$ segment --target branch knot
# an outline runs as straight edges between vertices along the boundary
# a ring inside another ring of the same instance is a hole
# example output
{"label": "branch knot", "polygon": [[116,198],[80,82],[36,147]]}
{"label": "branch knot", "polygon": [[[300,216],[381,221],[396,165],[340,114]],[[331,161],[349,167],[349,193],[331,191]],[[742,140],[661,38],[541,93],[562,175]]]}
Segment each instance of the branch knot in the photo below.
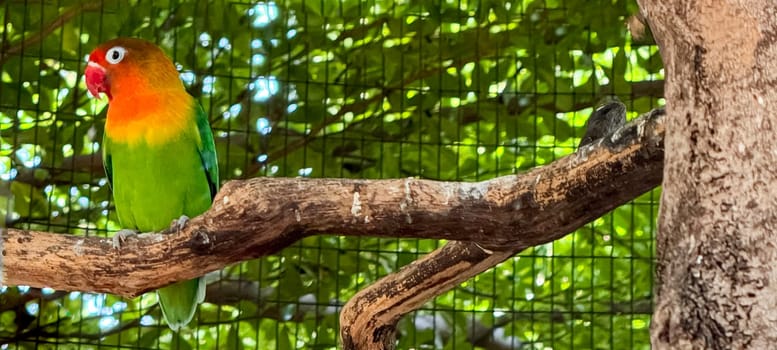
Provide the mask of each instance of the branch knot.
{"label": "branch knot", "polygon": [[211,253],[215,247],[215,240],[209,235],[207,231],[198,228],[193,231],[191,239],[189,241],[189,247],[195,254],[203,255]]}

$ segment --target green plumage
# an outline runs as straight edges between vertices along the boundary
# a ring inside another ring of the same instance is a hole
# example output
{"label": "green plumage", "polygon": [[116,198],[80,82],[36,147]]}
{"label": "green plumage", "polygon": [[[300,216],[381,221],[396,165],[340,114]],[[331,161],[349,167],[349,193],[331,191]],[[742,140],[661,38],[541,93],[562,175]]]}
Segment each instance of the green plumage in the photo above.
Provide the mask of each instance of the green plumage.
{"label": "green plumage", "polygon": [[[161,144],[151,145],[144,141],[129,143],[116,142],[106,130],[103,146],[105,169],[112,186],[116,209],[121,225],[127,229],[134,229],[142,232],[159,231],[169,228],[172,221],[183,215],[195,217],[208,209],[218,189],[218,168],[213,138],[205,113],[192,97],[191,106],[182,108],[177,111],[190,110],[191,123],[173,138]],[[205,286],[201,278],[170,285],[157,291],[164,318],[174,332],[191,321],[198,303],[204,300]],[[154,116],[163,121],[165,116]]]}

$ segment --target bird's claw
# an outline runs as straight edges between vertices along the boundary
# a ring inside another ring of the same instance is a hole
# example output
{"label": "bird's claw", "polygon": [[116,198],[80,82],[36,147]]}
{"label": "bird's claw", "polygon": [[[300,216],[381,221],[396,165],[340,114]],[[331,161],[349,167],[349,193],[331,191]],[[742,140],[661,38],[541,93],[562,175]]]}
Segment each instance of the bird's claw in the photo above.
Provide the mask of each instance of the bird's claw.
{"label": "bird's claw", "polygon": [[173,220],[171,224],[171,231],[175,232],[179,232],[184,229],[184,228],[189,221],[189,217],[185,215],[181,215],[178,219]]}
{"label": "bird's claw", "polygon": [[115,233],[112,239],[112,245],[114,249],[120,249],[122,244],[126,241],[128,237],[135,235],[136,235],[136,232],[132,230],[128,229],[123,229]]}

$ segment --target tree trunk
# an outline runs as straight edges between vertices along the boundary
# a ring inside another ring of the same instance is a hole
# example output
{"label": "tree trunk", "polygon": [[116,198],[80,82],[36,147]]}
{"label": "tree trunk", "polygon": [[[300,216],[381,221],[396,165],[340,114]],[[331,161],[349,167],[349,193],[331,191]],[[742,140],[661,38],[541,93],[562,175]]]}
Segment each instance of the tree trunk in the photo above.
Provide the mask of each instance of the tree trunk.
{"label": "tree trunk", "polygon": [[730,0],[639,0],[661,50],[666,70],[667,127],[665,142],[665,163],[658,237],[657,304],[652,323],[652,343],[655,349],[773,349],[777,343],[777,257],[777,171],[777,137],[775,133],[777,106],[777,3],[773,0],[734,1]]}

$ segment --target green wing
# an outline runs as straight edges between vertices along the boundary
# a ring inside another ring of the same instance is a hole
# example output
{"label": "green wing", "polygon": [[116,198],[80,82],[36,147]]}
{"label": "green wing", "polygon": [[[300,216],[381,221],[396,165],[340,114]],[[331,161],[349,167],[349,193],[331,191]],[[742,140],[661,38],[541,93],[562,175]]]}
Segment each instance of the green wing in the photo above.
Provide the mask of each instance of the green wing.
{"label": "green wing", "polygon": [[105,134],[103,138],[102,149],[102,160],[105,172],[107,176],[108,180],[110,186],[112,186],[113,181],[112,160],[110,149],[110,140]]}
{"label": "green wing", "polygon": [[[205,283],[203,278],[197,278],[192,280],[179,282],[157,290],[158,299],[164,318],[171,329],[177,331],[191,321],[199,303],[203,302],[205,295]],[[217,159],[214,141],[207,116],[199,103],[193,100],[195,107],[195,116],[199,137],[197,149],[201,165],[207,181],[211,202],[217,193],[219,185],[219,175]],[[208,208],[209,202],[204,209],[198,210],[197,214]],[[199,198],[199,201],[205,200],[204,196]]]}
{"label": "green wing", "polygon": [[212,201],[214,199],[219,187],[219,174],[218,165],[214,141],[212,133],[207,116],[201,106],[195,100],[196,108],[196,121],[201,143],[199,144],[198,151],[203,169],[207,178]]}

